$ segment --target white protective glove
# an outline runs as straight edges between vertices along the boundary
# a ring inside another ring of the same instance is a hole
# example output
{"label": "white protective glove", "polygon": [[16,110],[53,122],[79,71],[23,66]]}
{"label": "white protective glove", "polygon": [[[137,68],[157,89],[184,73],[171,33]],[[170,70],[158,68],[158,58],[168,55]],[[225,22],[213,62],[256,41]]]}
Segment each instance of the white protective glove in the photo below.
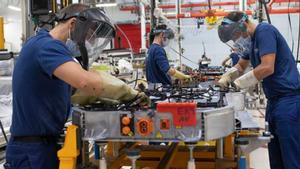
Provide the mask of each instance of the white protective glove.
{"label": "white protective glove", "polygon": [[[101,79],[101,83],[99,84],[101,88],[101,91],[99,95],[95,96],[90,96],[81,91],[77,91],[72,97],[72,102],[78,104],[83,105],[92,103],[98,100],[110,100],[122,102],[132,101],[132,100],[136,99],[135,103],[139,104],[140,103],[145,101],[148,102],[148,98],[147,97],[144,93],[140,93],[129,86],[126,83],[119,79],[111,75],[104,72],[99,71],[95,72],[98,73]],[[136,102],[138,101],[139,103]]]}
{"label": "white protective glove", "polygon": [[186,75],[183,73],[177,70],[175,70],[175,74],[173,75],[176,79],[183,80],[191,79],[191,77],[192,76]]}
{"label": "white protective glove", "polygon": [[235,67],[231,67],[233,68],[230,68],[227,72],[223,74],[220,80],[218,81],[218,85],[222,88],[228,87],[229,86],[229,82],[230,83],[235,80],[235,79],[239,77],[239,72],[237,68]]}
{"label": "white protective glove", "polygon": [[235,86],[240,89],[245,89],[250,87],[253,86],[258,83],[258,81],[254,74],[254,73],[253,69],[252,71],[250,71],[247,73],[243,75],[234,81]]}

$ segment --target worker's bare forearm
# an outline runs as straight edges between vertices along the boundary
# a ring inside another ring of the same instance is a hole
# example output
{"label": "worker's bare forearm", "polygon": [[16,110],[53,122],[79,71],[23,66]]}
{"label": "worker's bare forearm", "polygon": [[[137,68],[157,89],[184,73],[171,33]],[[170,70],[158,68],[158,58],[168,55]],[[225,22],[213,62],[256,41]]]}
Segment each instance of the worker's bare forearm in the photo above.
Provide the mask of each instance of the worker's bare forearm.
{"label": "worker's bare forearm", "polygon": [[[101,84],[101,79],[100,75],[95,72],[90,72],[86,71],[85,73],[86,74],[81,77],[83,78],[78,80],[80,80],[79,84],[76,88],[80,90],[88,95],[94,96],[102,94],[101,93],[101,89],[102,91]],[[84,76],[86,77],[83,77]]]}
{"label": "worker's bare forearm", "polygon": [[66,62],[58,67],[54,72],[55,76],[69,84],[73,87],[79,89],[83,92],[89,95],[99,95],[101,92],[101,76],[94,72],[89,72],[85,70],[78,64],[74,62]]}
{"label": "worker's bare forearm", "polygon": [[227,61],[231,59],[232,58],[228,57],[224,59],[222,63],[222,66],[225,66]]}
{"label": "worker's bare forearm", "polygon": [[261,57],[261,64],[259,65],[253,70],[254,72],[255,77],[259,80],[261,80],[273,74],[274,73],[275,59],[275,54],[268,54],[266,55]]}
{"label": "worker's bare forearm", "polygon": [[233,67],[236,67],[237,68],[240,74],[240,75],[244,73],[245,69],[248,67],[249,63],[249,61],[241,58],[238,63]]}

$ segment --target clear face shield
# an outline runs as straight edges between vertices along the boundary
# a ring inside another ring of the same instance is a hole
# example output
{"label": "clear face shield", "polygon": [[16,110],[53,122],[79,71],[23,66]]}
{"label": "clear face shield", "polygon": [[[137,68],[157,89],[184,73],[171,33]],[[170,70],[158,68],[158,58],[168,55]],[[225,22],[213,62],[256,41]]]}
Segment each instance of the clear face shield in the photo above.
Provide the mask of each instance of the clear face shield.
{"label": "clear face shield", "polygon": [[88,29],[86,38],[85,42],[85,46],[88,54],[89,60],[89,65],[91,65],[99,56],[105,48],[111,41],[114,38],[115,30],[105,26],[105,23],[94,23],[96,24],[89,29]]}
{"label": "clear face shield", "polygon": [[[230,21],[233,23],[223,22],[218,28],[218,34],[221,41],[231,48],[232,51],[242,56],[249,55],[251,48],[251,43],[252,45],[251,38],[247,33],[242,27],[243,26],[241,22],[234,22]],[[227,20],[225,19],[224,19],[225,21]]]}
{"label": "clear face shield", "polygon": [[83,67],[86,69],[97,59],[103,50],[115,36],[115,28],[109,19],[100,8],[91,8],[81,12],[77,18],[75,26],[75,30],[71,33],[71,39],[77,44],[81,54],[82,62]]}
{"label": "clear face shield", "polygon": [[175,37],[173,30],[169,28],[167,29],[162,31],[163,33],[163,39],[162,46],[164,47],[168,46],[171,40],[174,39],[174,35]]}

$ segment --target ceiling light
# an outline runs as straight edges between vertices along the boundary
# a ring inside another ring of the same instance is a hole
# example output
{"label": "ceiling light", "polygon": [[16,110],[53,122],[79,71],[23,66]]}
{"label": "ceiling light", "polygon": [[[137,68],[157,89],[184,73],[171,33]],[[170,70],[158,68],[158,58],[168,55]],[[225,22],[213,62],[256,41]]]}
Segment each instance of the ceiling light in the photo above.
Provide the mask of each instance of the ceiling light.
{"label": "ceiling light", "polygon": [[21,11],[21,8],[15,6],[9,5],[8,8],[12,10],[19,11]]}
{"label": "ceiling light", "polygon": [[95,5],[97,6],[95,7],[113,7],[117,6],[117,3],[100,3]]}

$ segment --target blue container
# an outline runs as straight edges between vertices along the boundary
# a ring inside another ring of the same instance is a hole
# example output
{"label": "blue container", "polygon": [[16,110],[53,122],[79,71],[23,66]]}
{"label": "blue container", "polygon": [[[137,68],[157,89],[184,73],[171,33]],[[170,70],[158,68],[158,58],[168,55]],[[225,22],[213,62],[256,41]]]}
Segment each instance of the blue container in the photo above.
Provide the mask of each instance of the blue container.
{"label": "blue container", "polygon": [[247,169],[246,166],[246,157],[245,156],[241,156],[239,160],[239,162],[238,169]]}

